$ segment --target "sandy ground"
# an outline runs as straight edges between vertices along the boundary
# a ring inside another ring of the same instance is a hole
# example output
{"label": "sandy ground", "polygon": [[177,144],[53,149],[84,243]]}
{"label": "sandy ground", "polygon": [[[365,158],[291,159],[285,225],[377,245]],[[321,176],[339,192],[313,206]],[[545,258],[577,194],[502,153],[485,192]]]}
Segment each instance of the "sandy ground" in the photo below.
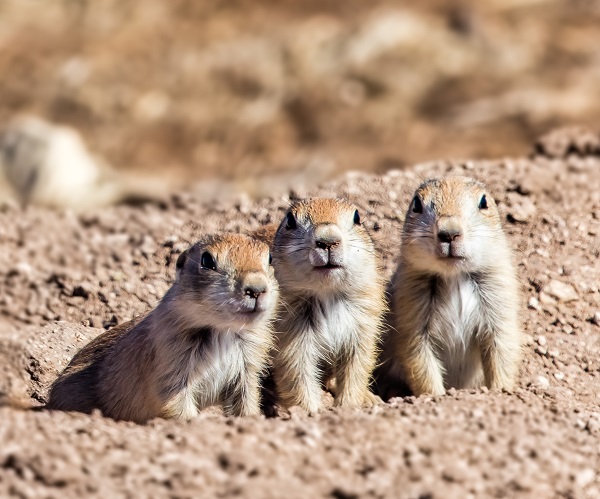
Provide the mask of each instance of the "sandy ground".
{"label": "sandy ground", "polygon": [[[398,399],[363,411],[331,410],[313,418],[294,410],[288,417],[234,419],[212,410],[190,422],[153,421],[146,426],[115,422],[96,414],[90,416],[0,407],[0,497],[329,497],[345,499],[363,497],[446,498],[485,497],[600,497],[600,409],[600,264],[600,135],[569,129],[543,138],[530,158],[459,162],[440,161],[382,175],[350,174],[311,193],[295,192],[289,195],[334,194],[348,197],[360,207],[365,224],[372,234],[388,276],[398,255],[402,219],[414,188],[427,176],[463,173],[486,181],[497,199],[515,255],[522,287],[522,316],[526,338],[526,353],[517,388],[511,393],[491,393],[486,390],[450,391],[446,396]],[[0,396],[38,405],[44,401],[50,383],[78,349],[102,330],[153,308],[173,279],[176,256],[202,233],[220,230],[246,231],[280,218],[290,199],[286,194],[252,203],[245,199],[208,205],[196,196],[183,193],[160,205],[121,206],[82,215],[6,206],[0,214]]]}

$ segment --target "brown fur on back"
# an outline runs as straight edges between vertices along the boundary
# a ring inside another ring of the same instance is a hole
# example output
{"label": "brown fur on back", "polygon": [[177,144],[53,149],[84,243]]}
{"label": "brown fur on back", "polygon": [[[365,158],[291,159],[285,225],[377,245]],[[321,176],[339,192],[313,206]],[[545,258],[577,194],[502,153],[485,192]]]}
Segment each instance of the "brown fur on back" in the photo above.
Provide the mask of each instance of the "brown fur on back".
{"label": "brown fur on back", "polygon": [[100,334],[78,352],[51,386],[47,408],[53,410],[74,411],[88,413],[99,406],[96,394],[96,387],[98,383],[98,375],[101,362],[116,342],[130,331],[142,320],[144,316],[138,316],[131,320]]}

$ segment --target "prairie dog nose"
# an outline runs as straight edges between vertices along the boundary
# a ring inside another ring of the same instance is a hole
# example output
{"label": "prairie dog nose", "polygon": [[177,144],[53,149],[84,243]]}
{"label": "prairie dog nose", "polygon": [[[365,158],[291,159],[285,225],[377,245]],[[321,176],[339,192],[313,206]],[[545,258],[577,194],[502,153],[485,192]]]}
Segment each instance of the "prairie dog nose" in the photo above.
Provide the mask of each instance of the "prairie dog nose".
{"label": "prairie dog nose", "polygon": [[440,230],[437,235],[440,242],[447,243],[451,243],[457,239],[460,238],[461,234],[460,230],[456,229],[447,229],[445,230]]}
{"label": "prairie dog nose", "polygon": [[323,224],[316,227],[314,234],[315,242],[316,247],[320,249],[329,249],[341,243],[342,239],[342,234],[338,226],[334,224]]}
{"label": "prairie dog nose", "polygon": [[462,235],[462,229],[459,222],[456,218],[452,217],[443,217],[438,221],[437,228],[437,235],[439,242],[444,243],[451,243],[459,239]]}
{"label": "prairie dog nose", "polygon": [[261,295],[268,291],[268,285],[266,277],[257,273],[253,273],[246,276],[243,282],[242,288],[245,295],[250,297],[256,299]]}

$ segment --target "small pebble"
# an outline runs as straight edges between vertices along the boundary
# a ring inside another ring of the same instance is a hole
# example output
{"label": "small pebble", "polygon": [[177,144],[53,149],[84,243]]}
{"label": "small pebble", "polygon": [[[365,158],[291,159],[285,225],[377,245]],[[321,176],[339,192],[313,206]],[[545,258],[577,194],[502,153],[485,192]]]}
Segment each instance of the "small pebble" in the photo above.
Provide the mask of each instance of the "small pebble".
{"label": "small pebble", "polygon": [[577,292],[573,286],[558,280],[553,279],[544,287],[543,292],[550,296],[555,298],[562,302],[568,302],[577,300],[579,297]]}
{"label": "small pebble", "polygon": [[537,386],[544,389],[550,387],[550,384],[549,379],[543,376],[539,375],[534,378],[533,385]]}

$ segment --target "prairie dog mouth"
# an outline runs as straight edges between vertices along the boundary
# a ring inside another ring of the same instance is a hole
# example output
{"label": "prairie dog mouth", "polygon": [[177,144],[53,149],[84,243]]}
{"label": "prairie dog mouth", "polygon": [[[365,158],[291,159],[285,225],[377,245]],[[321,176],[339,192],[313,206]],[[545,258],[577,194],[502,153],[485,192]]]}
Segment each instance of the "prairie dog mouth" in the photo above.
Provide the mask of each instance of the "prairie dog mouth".
{"label": "prairie dog mouth", "polygon": [[442,261],[456,263],[464,262],[468,259],[466,257],[453,255],[447,255],[443,256],[438,256],[437,260]]}
{"label": "prairie dog mouth", "polygon": [[342,269],[343,267],[342,265],[338,265],[330,263],[327,264],[322,266],[314,266],[313,269],[317,271],[328,271],[338,269]]}

